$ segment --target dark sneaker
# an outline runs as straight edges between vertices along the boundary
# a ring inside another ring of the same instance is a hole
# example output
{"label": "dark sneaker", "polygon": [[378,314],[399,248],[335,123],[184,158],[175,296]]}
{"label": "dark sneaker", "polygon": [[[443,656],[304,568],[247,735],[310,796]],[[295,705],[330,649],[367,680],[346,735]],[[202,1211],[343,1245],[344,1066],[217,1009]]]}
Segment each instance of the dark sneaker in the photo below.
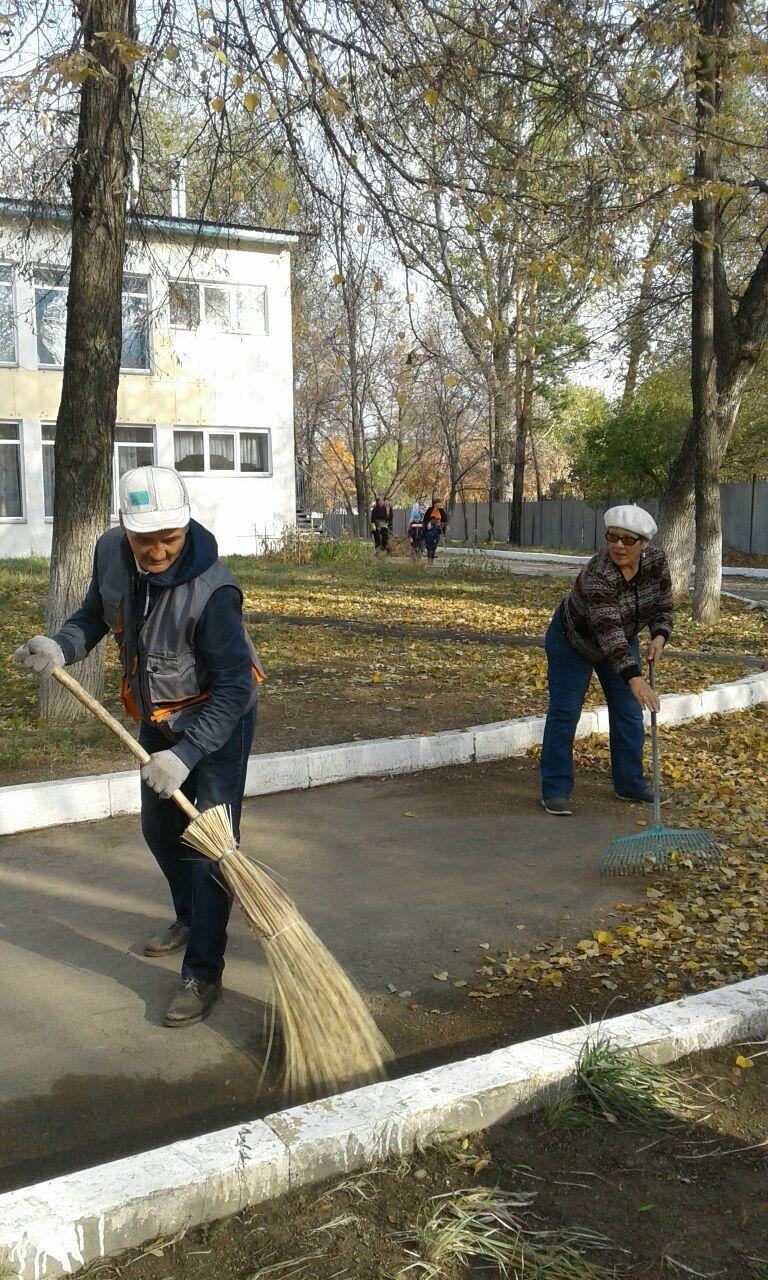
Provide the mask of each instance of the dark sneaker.
{"label": "dark sneaker", "polygon": [[546,812],[553,815],[562,816],[568,816],[572,815],[572,810],[570,802],[567,798],[559,797],[542,799],[541,803]]}
{"label": "dark sneaker", "polygon": [[644,789],[636,793],[626,794],[615,792],[616,797],[622,800],[639,803],[653,804],[653,792],[651,786],[646,786]]}
{"label": "dark sneaker", "polygon": [[189,934],[189,927],[176,920],[172,925],[157,935],[148,940],[144,949],[145,955],[158,956],[169,954],[185,947]]}
{"label": "dark sneaker", "polygon": [[222,987],[221,980],[212,983],[192,978],[183,980],[181,987],[175,996],[165,1016],[164,1022],[167,1027],[179,1027],[186,1026],[199,1022],[205,1017],[221,994]]}

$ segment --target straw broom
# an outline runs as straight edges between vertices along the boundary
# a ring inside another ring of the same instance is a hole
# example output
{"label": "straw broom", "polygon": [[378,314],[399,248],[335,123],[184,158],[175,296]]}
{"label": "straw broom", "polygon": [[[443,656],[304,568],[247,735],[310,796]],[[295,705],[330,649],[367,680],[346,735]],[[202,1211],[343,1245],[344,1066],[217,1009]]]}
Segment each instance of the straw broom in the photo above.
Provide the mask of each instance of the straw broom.
{"label": "straw broom", "polygon": [[[282,1022],[285,1051],[283,1085],[292,1096],[334,1089],[347,1082],[363,1083],[382,1078],[391,1051],[351,981],[296,908],[292,900],[262,866],[237,848],[227,807],[222,804],[200,813],[179,789],[171,797],[191,821],[181,839],[217,864],[226,884],[265,953]],[[66,671],[56,666],[52,676],[108,727],[143,765],[151,757],[119,722]]]}

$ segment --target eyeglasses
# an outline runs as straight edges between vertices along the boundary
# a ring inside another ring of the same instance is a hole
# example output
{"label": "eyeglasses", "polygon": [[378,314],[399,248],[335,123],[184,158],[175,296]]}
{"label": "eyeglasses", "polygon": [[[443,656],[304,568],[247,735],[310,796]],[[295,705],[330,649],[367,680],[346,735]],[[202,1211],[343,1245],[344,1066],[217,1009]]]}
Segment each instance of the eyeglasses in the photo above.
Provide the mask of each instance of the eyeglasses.
{"label": "eyeglasses", "polygon": [[621,544],[623,547],[628,548],[634,547],[637,543],[643,541],[642,537],[625,534],[618,534],[607,531],[606,538],[607,542],[613,545]]}

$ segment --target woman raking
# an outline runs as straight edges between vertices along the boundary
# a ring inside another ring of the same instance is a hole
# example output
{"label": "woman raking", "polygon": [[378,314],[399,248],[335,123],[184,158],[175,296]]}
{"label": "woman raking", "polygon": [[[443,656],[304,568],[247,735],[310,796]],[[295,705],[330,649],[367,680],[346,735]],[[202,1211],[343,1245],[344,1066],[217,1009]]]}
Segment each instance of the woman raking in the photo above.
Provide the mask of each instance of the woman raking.
{"label": "woman raking", "polygon": [[542,806],[549,813],[561,816],[572,814],[570,798],[573,787],[573,742],[593,670],[599,678],[608,705],[612,780],[615,793],[621,799],[652,802],[652,793],[643,773],[644,709],[659,710],[659,699],[642,674],[638,636],[646,626],[651,636],[644,655],[657,661],[673,627],[673,602],[669,569],[664,551],[648,545],[658,529],[650,513],[635,505],[614,506],[605,513],[606,547],[588,562],[556,610],[544,640],[548,664],[549,701],[541,757]]}

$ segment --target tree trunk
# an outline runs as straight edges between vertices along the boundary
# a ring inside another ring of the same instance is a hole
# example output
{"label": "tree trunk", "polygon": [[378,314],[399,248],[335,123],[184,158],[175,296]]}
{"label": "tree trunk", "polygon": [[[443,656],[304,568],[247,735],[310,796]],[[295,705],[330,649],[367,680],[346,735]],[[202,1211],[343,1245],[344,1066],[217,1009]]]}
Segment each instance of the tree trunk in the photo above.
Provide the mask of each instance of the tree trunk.
{"label": "tree trunk", "polygon": [[537,501],[541,502],[543,499],[543,491],[541,473],[534,431],[530,430],[530,436],[531,450],[533,463],[536,487]]}
{"label": "tree trunk", "polygon": [[621,411],[626,410],[634,398],[641,361],[648,347],[648,310],[653,280],[653,253],[659,241],[663,224],[660,223],[653,231],[644,262],[638,301],[629,318],[628,331],[629,359],[621,401]]}
{"label": "tree trunk", "polygon": [[694,615],[699,621],[714,622],[719,617],[722,562],[722,541],[719,485],[718,394],[717,361],[715,334],[715,256],[717,252],[718,210],[711,188],[719,177],[719,148],[716,128],[722,89],[722,78],[725,56],[714,42],[728,36],[730,0],[704,0],[701,6],[696,65],[696,127],[694,176],[698,191],[693,205],[692,289],[692,415],[695,431],[695,504],[696,522]]}
{"label": "tree trunk", "polygon": [[[695,541],[696,578],[694,606],[696,616],[705,620],[718,616],[722,553],[717,471],[727,449],[743,392],[764,344],[768,304],[768,255],[764,249],[739,303],[737,326],[734,321],[718,236],[717,208],[706,185],[694,205],[692,336],[692,370],[693,416],[672,469],[661,505],[659,542],[667,549],[676,599],[687,598],[689,570]],[[726,61],[731,55],[727,45],[734,21],[733,0],[703,0],[698,10],[700,39],[697,54],[696,106],[697,112],[695,175],[699,184],[716,181],[720,162],[716,127]]]}
{"label": "tree trunk", "polygon": [[534,370],[536,354],[537,304],[537,278],[533,276],[529,285],[529,319],[525,358],[523,364],[517,421],[516,443],[514,464],[510,540],[519,546],[522,541],[522,524],[525,483],[526,455],[526,444],[529,431],[533,405]]}
{"label": "tree trunk", "polygon": [[[134,0],[80,0],[78,11],[83,30],[83,47],[106,72],[86,77],[80,90],[79,125],[71,176],[72,238],[62,390],[55,437],[54,517],[47,624],[51,635],[81,602],[90,579],[95,541],[109,526],[113,427],[116,415],[122,334],[122,287],[126,229],[126,201],[130,177],[131,73],[115,51],[114,42],[97,38],[99,32],[119,33],[134,41],[137,37]],[[40,711],[45,718],[68,721],[79,717],[79,705],[52,680],[41,684]],[[103,685],[103,644],[78,667],[77,677],[94,696],[100,697]]]}
{"label": "tree trunk", "polygon": [[675,600],[679,603],[687,602],[689,593],[689,580],[695,537],[695,511],[694,492],[695,470],[695,431],[692,421],[688,427],[682,446],[671,469],[667,486],[660,503],[659,529],[658,543],[666,552],[669,563]]}
{"label": "tree trunk", "polygon": [[524,481],[525,455],[526,444],[523,411],[523,315],[524,285],[521,258],[521,228],[518,228],[514,281],[515,293],[515,362],[514,385],[515,407],[515,429],[512,490],[510,513],[509,542],[519,546],[521,539],[522,505],[522,485]]}
{"label": "tree trunk", "polygon": [[512,449],[512,424],[514,413],[514,394],[512,380],[510,376],[510,340],[505,336],[493,342],[493,384],[492,393],[494,405],[494,426],[491,477],[491,501],[505,501],[508,495],[508,480]]}

